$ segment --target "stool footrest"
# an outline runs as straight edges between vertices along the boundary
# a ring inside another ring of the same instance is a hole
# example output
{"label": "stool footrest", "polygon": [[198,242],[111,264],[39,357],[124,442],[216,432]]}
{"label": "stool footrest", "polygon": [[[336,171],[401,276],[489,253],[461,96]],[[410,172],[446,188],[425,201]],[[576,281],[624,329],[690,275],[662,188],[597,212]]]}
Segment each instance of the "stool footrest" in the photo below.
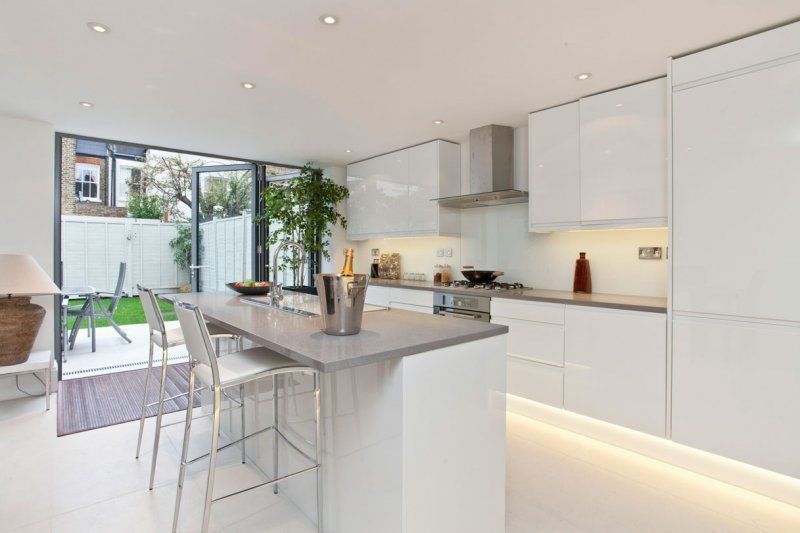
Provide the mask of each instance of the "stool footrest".
{"label": "stool footrest", "polygon": [[275,484],[311,471],[314,471],[320,467],[319,463],[298,471],[277,478],[266,482],[260,483],[255,485],[211,500],[213,503],[230,497],[238,495],[251,490],[263,487],[270,486]]}
{"label": "stool footrest", "polygon": [[[267,431],[273,429],[274,426],[269,426],[250,434],[243,437],[230,442],[218,448],[217,447],[217,451],[221,451],[229,447],[239,443],[243,441],[248,438],[258,435]],[[184,464],[189,465],[199,460],[209,456],[210,452],[205,453],[188,461]],[[209,416],[208,414],[203,416]]]}

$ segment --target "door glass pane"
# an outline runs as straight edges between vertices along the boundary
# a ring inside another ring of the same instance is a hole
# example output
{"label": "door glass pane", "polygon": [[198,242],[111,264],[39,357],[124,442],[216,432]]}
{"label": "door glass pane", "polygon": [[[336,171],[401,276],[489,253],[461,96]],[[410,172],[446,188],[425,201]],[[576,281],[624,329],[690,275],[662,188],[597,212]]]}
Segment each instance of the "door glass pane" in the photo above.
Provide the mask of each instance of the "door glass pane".
{"label": "door glass pane", "polygon": [[227,169],[221,167],[211,170],[196,169],[198,173],[197,240],[197,264],[195,270],[198,277],[198,290],[203,291],[224,291],[226,283],[253,279],[252,266],[252,199],[253,173],[251,169],[243,169],[239,168]]}

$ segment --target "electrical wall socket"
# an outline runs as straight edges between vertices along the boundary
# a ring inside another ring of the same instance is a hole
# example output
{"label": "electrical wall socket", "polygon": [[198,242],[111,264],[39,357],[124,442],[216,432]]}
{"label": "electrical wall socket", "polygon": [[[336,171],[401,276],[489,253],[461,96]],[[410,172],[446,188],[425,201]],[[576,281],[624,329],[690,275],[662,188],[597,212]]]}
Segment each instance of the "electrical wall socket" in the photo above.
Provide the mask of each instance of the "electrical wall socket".
{"label": "electrical wall socket", "polygon": [[448,257],[452,257],[453,255],[453,249],[451,248],[446,248],[445,251],[445,256]]}
{"label": "electrical wall socket", "polygon": [[379,257],[380,255],[380,249],[378,248],[372,248],[371,251],[371,256],[374,257]]}
{"label": "electrical wall socket", "polygon": [[663,258],[662,247],[639,247],[638,259],[643,260],[660,260]]}
{"label": "electrical wall socket", "polygon": [[444,257],[444,248],[437,248],[436,251],[436,256],[439,257]]}

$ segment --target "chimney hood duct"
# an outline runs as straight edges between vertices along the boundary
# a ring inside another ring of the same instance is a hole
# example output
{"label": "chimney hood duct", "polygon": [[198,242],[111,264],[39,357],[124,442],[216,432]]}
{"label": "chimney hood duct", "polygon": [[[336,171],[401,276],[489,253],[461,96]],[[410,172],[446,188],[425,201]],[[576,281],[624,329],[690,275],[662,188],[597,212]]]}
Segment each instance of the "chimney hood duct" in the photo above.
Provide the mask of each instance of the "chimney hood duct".
{"label": "chimney hood duct", "polygon": [[510,126],[488,125],[470,131],[470,194],[436,199],[440,206],[454,208],[470,208],[528,202],[528,192],[514,189],[513,174],[513,162],[514,130]]}

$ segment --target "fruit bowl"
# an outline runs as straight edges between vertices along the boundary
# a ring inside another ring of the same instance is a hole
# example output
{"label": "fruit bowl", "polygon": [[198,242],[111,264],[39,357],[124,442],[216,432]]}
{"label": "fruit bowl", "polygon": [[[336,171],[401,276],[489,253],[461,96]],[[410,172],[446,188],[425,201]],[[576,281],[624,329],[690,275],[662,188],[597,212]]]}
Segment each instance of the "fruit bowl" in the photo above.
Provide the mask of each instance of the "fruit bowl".
{"label": "fruit bowl", "polygon": [[270,289],[270,286],[268,282],[256,282],[259,284],[249,285],[245,284],[246,282],[231,282],[226,284],[231,289],[242,295],[264,295],[268,293]]}

